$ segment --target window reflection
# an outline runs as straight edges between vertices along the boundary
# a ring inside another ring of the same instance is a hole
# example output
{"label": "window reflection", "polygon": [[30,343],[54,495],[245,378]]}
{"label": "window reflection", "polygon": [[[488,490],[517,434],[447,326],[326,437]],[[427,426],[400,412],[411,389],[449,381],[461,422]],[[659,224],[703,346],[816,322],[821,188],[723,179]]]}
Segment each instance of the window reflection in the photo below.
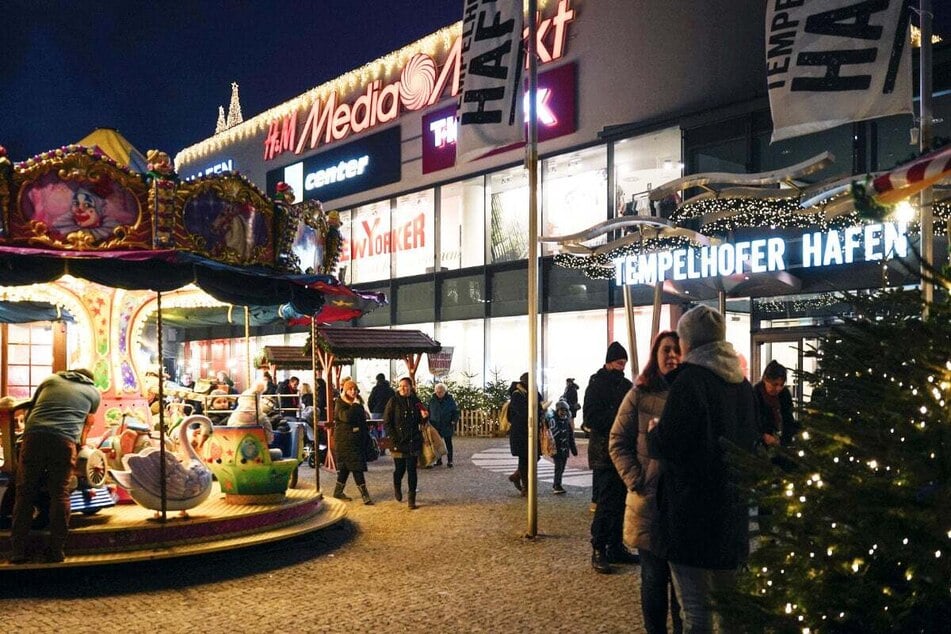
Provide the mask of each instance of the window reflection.
{"label": "window reflection", "polygon": [[490,228],[490,250],[492,263],[527,259],[528,212],[529,196],[527,175],[523,166],[516,167],[493,174],[488,177],[488,196],[491,217]]}
{"label": "window reflection", "polygon": [[485,204],[484,177],[480,177],[443,186],[440,193],[441,200],[440,215],[440,245],[439,264],[445,269],[456,269],[484,264]]}

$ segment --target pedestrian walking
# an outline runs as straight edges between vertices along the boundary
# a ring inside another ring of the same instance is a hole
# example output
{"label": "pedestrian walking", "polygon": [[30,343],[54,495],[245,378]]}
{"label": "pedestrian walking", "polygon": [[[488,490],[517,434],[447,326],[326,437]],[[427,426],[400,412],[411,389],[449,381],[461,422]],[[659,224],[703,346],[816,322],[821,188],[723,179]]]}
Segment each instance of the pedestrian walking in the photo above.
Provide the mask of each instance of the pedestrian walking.
{"label": "pedestrian walking", "polygon": [[337,469],[337,477],[333,497],[346,500],[352,499],[343,492],[348,478],[351,472],[365,505],[373,505],[365,481],[365,473],[367,469],[366,449],[370,442],[367,424],[367,416],[362,402],[358,398],[356,381],[347,378],[342,385],[342,395],[334,402],[334,457]]}
{"label": "pedestrian walking", "polygon": [[648,634],[666,634],[669,610],[675,634],[683,631],[680,606],[673,588],[669,566],[658,529],[657,492],[660,464],[648,456],[647,437],[650,421],[661,416],[669,389],[667,379],[680,363],[679,336],[673,331],[662,331],[656,336],[651,347],[650,358],[622,403],[610,433],[609,452],[612,460],[627,489],[623,534],[625,545],[638,550],[641,576],[640,596],[645,628]]}
{"label": "pedestrian walking", "polygon": [[408,485],[408,509],[416,510],[417,472],[417,461],[422,448],[422,435],[420,428],[428,415],[415,393],[412,378],[404,377],[399,381],[397,394],[386,404],[383,415],[384,427],[387,435],[391,440],[391,453],[394,460],[393,482],[395,499],[401,502],[403,498],[402,491],[402,478],[406,474]]}
{"label": "pedestrian walking", "polygon": [[[428,405],[429,421],[435,428],[445,443],[447,454],[447,468],[453,468],[453,448],[452,439],[455,426],[460,417],[459,409],[452,395],[448,391],[447,386],[440,382],[435,385],[433,394]],[[436,466],[443,465],[441,456],[436,462]]]}
{"label": "pedestrian walking", "polygon": [[[529,451],[528,438],[529,421],[528,386],[529,378],[527,372],[522,374],[518,382],[513,383],[510,389],[510,399],[508,409],[508,416],[511,426],[509,437],[511,455],[518,457],[518,468],[508,478],[520,492],[522,496],[527,496],[528,490],[528,455]],[[537,421],[543,421],[544,411],[541,407],[541,398],[539,394]],[[540,458],[540,451],[536,451],[536,460]],[[538,435],[536,435],[536,445],[538,445]]]}
{"label": "pedestrian walking", "polygon": [[658,491],[659,531],[670,564],[674,586],[682,607],[685,632],[705,632],[719,630],[719,618],[713,606],[714,596],[735,586],[737,568],[746,560],[749,549],[749,509],[736,480],[736,467],[728,464],[722,447],[726,443],[753,452],[759,440],[753,390],[746,379],[734,347],[725,341],[725,324],[721,313],[701,304],[681,316],[677,327],[682,354],[681,365],[674,371],[665,407],[658,423],[651,422],[648,441],[650,456],[661,461],[661,477]]}

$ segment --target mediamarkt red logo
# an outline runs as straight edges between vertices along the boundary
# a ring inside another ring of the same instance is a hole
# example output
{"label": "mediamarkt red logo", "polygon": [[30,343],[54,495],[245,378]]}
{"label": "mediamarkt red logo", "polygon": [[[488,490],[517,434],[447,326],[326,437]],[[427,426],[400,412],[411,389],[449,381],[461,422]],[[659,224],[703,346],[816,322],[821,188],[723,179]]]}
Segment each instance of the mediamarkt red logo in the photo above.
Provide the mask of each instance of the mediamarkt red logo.
{"label": "mediamarkt red logo", "polygon": [[[419,53],[413,56],[401,70],[399,80],[383,86],[381,80],[373,80],[352,103],[342,102],[336,90],[324,101],[315,101],[298,135],[298,112],[271,121],[264,142],[264,160],[269,161],[288,150],[298,154],[315,149],[322,144],[330,144],[396,119],[405,111],[414,111],[436,104],[449,86],[453,97],[460,91],[461,36],[455,40],[440,70],[435,60],[427,54]],[[575,12],[570,5],[570,0],[559,0],[556,15],[545,19],[539,19],[536,40],[536,50],[541,64],[562,58],[565,51],[567,25],[575,19]],[[528,37],[527,28],[523,37]]]}

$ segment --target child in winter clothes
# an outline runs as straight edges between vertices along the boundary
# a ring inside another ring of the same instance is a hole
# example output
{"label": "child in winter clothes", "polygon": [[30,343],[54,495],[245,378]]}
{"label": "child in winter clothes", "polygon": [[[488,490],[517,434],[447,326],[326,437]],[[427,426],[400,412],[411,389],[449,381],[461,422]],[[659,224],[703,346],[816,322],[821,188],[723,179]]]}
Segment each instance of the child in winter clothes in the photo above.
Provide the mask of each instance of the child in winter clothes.
{"label": "child in winter clothes", "polygon": [[577,456],[578,452],[574,436],[574,431],[569,403],[560,399],[556,404],[555,411],[548,423],[555,442],[557,451],[553,459],[555,468],[553,490],[554,494],[562,494],[566,492],[562,485],[562,478],[568,458],[569,450],[573,456]]}

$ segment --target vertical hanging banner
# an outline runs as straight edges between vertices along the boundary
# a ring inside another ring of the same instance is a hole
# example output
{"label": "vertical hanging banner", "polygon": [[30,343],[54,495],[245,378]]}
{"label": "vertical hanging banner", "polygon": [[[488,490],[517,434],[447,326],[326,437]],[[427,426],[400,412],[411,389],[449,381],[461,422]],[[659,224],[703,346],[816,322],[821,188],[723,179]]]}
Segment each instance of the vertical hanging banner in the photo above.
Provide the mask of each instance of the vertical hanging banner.
{"label": "vertical hanging banner", "polygon": [[462,37],[462,57],[460,67],[461,89],[458,106],[459,122],[457,152],[460,161],[473,160],[496,148],[524,141],[524,120],[522,100],[523,34],[523,13],[522,0],[465,0]]}
{"label": "vertical hanging banner", "polygon": [[912,74],[908,24],[907,0],[769,0],[766,17],[766,72],[773,127],[772,142],[827,129],[855,121],[912,112]]}

